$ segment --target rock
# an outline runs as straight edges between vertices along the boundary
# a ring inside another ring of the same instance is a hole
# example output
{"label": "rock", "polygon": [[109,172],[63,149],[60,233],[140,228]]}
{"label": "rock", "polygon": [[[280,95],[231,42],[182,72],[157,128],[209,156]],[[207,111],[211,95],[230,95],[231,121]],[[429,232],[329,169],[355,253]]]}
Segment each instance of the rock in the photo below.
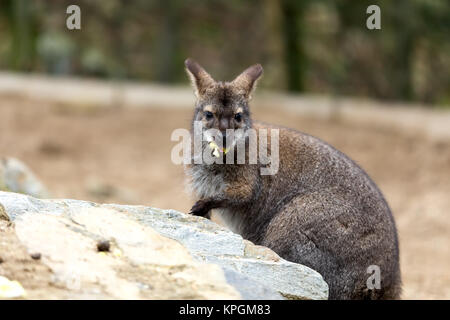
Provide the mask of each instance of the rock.
{"label": "rock", "polygon": [[21,193],[33,196],[39,198],[48,198],[50,195],[48,191],[45,187],[25,164],[14,158],[0,158],[0,191],[7,191]]}
{"label": "rock", "polygon": [[35,260],[40,260],[41,258],[41,254],[37,252],[36,253],[32,253],[31,252],[30,257]]}
{"label": "rock", "polygon": [[258,246],[247,240],[244,240],[245,247],[244,248],[244,255],[247,257],[251,257],[257,259],[263,259],[265,260],[277,262],[281,260],[281,259],[275,252],[268,248],[263,246]]}
{"label": "rock", "polygon": [[[206,219],[181,213],[173,210],[163,210],[152,208],[126,206],[122,208],[143,224],[151,226],[163,235],[176,240],[183,244],[195,258],[201,261],[217,264],[224,268],[234,270],[245,276],[258,282],[266,287],[270,288],[291,299],[328,299],[328,286],[319,273],[305,266],[287,261],[281,258],[270,249],[255,245],[248,241],[243,240],[242,237]],[[111,206],[120,209],[116,205]]]}
{"label": "rock", "polygon": [[109,252],[110,250],[110,242],[107,240],[102,240],[97,243],[97,250],[100,252]]}
{"label": "rock", "polygon": [[246,300],[282,300],[285,298],[279,293],[273,289],[265,286],[257,281],[247,277],[239,272],[232,270],[228,268],[223,268],[227,282],[234,287],[240,293],[242,298]]}
{"label": "rock", "polygon": [[[182,299],[282,299],[286,297],[292,299],[328,299],[328,286],[317,272],[305,266],[289,262],[281,258],[268,248],[257,246],[224,228],[206,219],[171,210],[163,210],[149,207],[108,204],[103,205],[77,200],[42,200],[19,194],[0,191],[0,202],[9,218],[14,222],[17,237],[29,252],[41,252],[41,262],[49,266],[55,274],[55,285],[63,286],[72,298],[111,298]],[[111,250],[98,252],[96,244],[100,241],[108,241]]]}
{"label": "rock", "polygon": [[[28,250],[42,252],[41,261],[52,269],[54,274],[53,285],[64,288],[69,292],[68,298],[111,299],[240,299],[239,293],[227,283],[221,269],[215,265],[196,262],[182,245],[175,241],[161,236],[150,228],[140,225],[123,214],[113,210],[93,207],[71,212],[69,215],[53,215],[30,212],[18,216],[15,222],[16,233],[19,239]],[[124,253],[120,256],[97,251],[95,244],[97,238],[109,238]]]}

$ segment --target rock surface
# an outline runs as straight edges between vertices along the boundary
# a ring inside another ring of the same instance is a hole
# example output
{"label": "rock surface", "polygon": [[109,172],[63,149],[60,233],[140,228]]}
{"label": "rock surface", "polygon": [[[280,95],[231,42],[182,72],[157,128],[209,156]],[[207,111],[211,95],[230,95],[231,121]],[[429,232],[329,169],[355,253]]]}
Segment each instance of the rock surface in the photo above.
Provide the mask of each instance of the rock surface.
{"label": "rock surface", "polygon": [[46,188],[26,165],[17,159],[8,157],[0,158],[0,191],[7,191],[27,194],[39,198],[48,198],[50,195]]}
{"label": "rock surface", "polygon": [[[328,287],[319,274],[310,268],[283,260],[268,248],[256,246],[237,235],[206,219],[174,211],[141,206],[131,206],[108,204],[103,205],[79,200],[42,200],[16,193],[0,192],[0,209],[3,217],[14,222],[16,236],[29,253],[40,253],[40,262],[51,268],[53,285],[61,289],[57,298],[67,298],[174,299],[282,299],[286,297],[296,299],[327,299]],[[99,251],[97,245],[99,241],[108,242],[109,246],[102,245],[106,251]]]}

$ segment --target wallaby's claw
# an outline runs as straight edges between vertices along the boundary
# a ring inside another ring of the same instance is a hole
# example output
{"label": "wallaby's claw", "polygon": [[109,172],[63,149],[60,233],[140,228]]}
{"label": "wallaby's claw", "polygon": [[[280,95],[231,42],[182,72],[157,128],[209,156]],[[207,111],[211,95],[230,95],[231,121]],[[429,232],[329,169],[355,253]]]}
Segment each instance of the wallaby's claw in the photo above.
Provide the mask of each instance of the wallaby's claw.
{"label": "wallaby's claw", "polygon": [[210,209],[205,201],[200,200],[198,201],[197,201],[191,209],[189,213],[193,215],[205,217],[208,213],[210,210]]}

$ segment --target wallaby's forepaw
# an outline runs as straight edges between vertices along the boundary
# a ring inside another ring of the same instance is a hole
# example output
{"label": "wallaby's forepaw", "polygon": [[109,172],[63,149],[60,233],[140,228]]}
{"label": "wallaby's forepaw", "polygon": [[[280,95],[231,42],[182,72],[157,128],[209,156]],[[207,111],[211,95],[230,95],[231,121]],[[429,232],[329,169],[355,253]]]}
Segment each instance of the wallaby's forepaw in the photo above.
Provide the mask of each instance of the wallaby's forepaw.
{"label": "wallaby's forepaw", "polygon": [[208,202],[203,200],[198,200],[191,209],[190,211],[190,215],[191,214],[198,216],[206,217],[211,209]]}

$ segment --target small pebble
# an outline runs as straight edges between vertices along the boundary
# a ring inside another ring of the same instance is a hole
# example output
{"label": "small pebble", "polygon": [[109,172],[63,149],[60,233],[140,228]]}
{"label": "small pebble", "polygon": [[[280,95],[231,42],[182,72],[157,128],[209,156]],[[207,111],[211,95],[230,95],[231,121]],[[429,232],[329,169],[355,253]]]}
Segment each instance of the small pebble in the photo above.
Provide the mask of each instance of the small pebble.
{"label": "small pebble", "polygon": [[109,252],[110,250],[110,242],[107,240],[102,240],[97,242],[97,250],[101,252]]}
{"label": "small pebble", "polygon": [[33,253],[30,255],[32,259],[36,260],[40,260],[41,258],[41,253]]}
{"label": "small pebble", "polygon": [[0,264],[4,262],[4,260],[1,256],[0,259]]}

